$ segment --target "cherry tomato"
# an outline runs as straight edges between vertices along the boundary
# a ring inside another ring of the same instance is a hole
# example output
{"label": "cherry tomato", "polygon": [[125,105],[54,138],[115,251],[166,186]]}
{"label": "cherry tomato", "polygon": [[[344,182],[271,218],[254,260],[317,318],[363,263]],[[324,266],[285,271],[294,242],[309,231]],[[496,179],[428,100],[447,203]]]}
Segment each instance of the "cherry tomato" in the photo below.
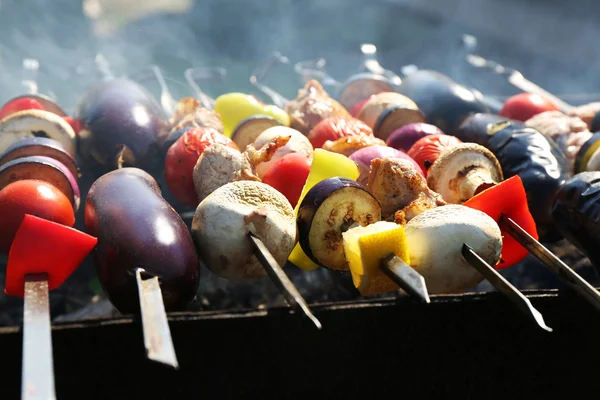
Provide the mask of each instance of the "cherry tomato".
{"label": "cherry tomato", "polygon": [[29,214],[71,227],[73,227],[75,220],[73,208],[67,197],[56,187],[43,181],[35,180],[21,180],[9,184],[0,191],[0,252],[7,255],[14,237],[25,214]]}
{"label": "cherry tomato", "polygon": [[239,150],[237,146],[232,140],[213,129],[204,128],[195,128],[187,131],[170,147],[166,155],[165,162],[165,178],[170,191],[179,202],[195,208],[198,204],[197,196],[193,181],[193,171],[198,159],[205,149],[211,145],[218,143]]}
{"label": "cherry tomato", "polygon": [[548,99],[536,94],[528,93],[520,93],[506,100],[499,114],[501,116],[518,121],[524,122],[536,115],[548,111],[560,111],[556,105]]}
{"label": "cherry tomato", "polygon": [[9,115],[17,112],[31,109],[44,110],[44,108],[41,103],[34,99],[26,98],[20,98],[7,102],[0,110],[0,119],[2,119]]}
{"label": "cherry tomato", "polygon": [[463,142],[454,136],[442,134],[431,134],[423,137],[413,144],[407,153],[412,159],[416,161],[426,175],[429,168],[437,159],[441,152]]}
{"label": "cherry tomato", "polygon": [[373,132],[371,128],[363,122],[354,118],[330,117],[318,123],[311,131],[308,136],[309,139],[314,148],[321,148],[326,141],[330,140],[334,141],[342,137],[360,135],[365,135],[372,136]]}
{"label": "cherry tomato", "polygon": [[298,201],[309,174],[311,165],[311,161],[308,155],[301,153],[289,153],[278,160],[268,169],[263,178],[263,182],[271,186],[283,194],[288,200],[294,208]]}

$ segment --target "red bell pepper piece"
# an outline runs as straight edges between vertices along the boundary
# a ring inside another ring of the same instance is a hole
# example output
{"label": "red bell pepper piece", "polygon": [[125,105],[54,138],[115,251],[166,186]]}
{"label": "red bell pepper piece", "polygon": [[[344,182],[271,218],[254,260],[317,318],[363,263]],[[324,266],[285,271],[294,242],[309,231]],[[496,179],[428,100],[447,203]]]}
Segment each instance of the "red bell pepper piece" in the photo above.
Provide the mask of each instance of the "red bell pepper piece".
{"label": "red bell pepper piece", "polygon": [[[462,205],[483,211],[499,223],[503,215],[513,220],[535,239],[539,239],[535,222],[529,210],[524,186],[520,177],[516,175],[481,192],[464,203]],[[511,266],[521,261],[530,253],[500,226],[503,237],[503,246],[501,258],[502,261],[496,267],[496,269],[503,269]]]}
{"label": "red bell pepper piece", "polygon": [[48,274],[48,282],[50,291],[57,288],[71,275],[96,245],[98,239],[75,229],[28,214],[26,214],[23,219],[16,234],[9,253],[6,273],[5,292],[8,295],[24,298],[24,277],[28,274]]}
{"label": "red bell pepper piece", "polygon": [[21,98],[10,101],[4,105],[0,111],[0,120],[6,117],[9,115],[17,112],[31,109],[44,110],[44,107],[36,99],[26,98]]}

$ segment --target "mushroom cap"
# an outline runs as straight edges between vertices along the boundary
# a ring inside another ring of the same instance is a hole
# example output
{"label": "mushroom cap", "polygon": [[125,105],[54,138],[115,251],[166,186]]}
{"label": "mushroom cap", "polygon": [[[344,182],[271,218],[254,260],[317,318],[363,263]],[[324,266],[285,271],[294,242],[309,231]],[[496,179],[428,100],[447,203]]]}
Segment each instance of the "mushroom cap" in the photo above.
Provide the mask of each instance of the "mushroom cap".
{"label": "mushroom cap", "polygon": [[399,106],[407,109],[418,110],[416,103],[406,96],[396,92],[382,92],[371,97],[363,106],[358,114],[358,118],[367,124],[372,129],[374,129],[380,115],[388,108],[394,106]]}
{"label": "mushroom cap", "polygon": [[261,179],[272,164],[287,154],[292,153],[302,153],[312,157],[314,150],[307,136],[295,129],[283,126],[276,126],[267,129],[258,136],[254,142],[254,146],[257,150],[261,148],[274,138],[279,136],[284,137],[291,136],[291,139],[283,146],[276,151],[269,161],[260,163],[256,167],[256,172]]}
{"label": "mushroom cap", "polygon": [[280,265],[284,265],[297,240],[296,220],[293,209],[286,197],[270,186],[258,181],[238,181],[226,184],[215,191],[203,200],[197,208],[192,223],[192,235],[196,244],[201,262],[212,271],[221,277],[232,280],[248,280],[264,277],[266,272],[254,254],[253,246],[248,236],[250,232],[260,238]]}
{"label": "mushroom cap", "polygon": [[193,180],[198,199],[200,202],[220,187],[230,182],[238,180],[243,166],[243,156],[239,151],[228,146],[219,143],[215,143],[206,148],[199,157],[193,171]]}
{"label": "mushroom cap", "polygon": [[446,202],[457,204],[469,200],[461,198],[458,188],[459,181],[469,172],[478,168],[489,171],[491,179],[495,182],[499,182],[503,180],[503,175],[502,168],[498,160],[493,153],[483,146],[473,143],[461,143],[442,152],[434,163],[429,169],[427,173],[427,182],[429,187],[434,191],[440,194]]}
{"label": "mushroom cap", "polygon": [[483,276],[464,259],[461,252],[463,243],[468,244],[481,257],[493,267],[498,262],[502,248],[502,238],[500,228],[493,219],[481,211],[460,205],[447,205],[426,210],[410,220],[405,227],[406,238],[412,267],[420,273],[425,278],[428,291],[432,294],[463,292],[472,288],[483,280]]}

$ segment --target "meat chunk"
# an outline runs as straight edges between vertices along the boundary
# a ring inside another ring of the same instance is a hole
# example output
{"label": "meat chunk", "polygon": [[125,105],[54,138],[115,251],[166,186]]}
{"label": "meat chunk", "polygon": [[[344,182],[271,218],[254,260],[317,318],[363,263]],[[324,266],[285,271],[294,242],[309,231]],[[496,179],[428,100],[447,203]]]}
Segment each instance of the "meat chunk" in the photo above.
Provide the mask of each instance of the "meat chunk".
{"label": "meat chunk", "polygon": [[412,163],[406,160],[396,158],[372,159],[368,183],[368,189],[380,203],[382,208],[382,218],[398,219],[397,211],[403,211],[403,218],[407,221],[427,209],[446,204],[440,195],[429,188],[423,176],[416,171]]}
{"label": "meat chunk", "polygon": [[286,112],[290,115],[291,121],[291,127],[307,135],[312,129],[316,125],[323,119],[334,116],[346,118],[351,118],[351,116],[345,108],[335,100],[331,98],[318,81],[310,80],[299,92],[297,98],[289,102],[286,107]]}
{"label": "meat chunk", "polygon": [[326,141],[322,147],[325,150],[342,154],[348,157],[349,156],[356,151],[366,147],[377,145],[386,146],[386,142],[374,136],[364,135],[357,135],[355,136],[349,136],[340,138],[334,141]]}
{"label": "meat chunk", "polygon": [[555,141],[569,160],[571,167],[573,167],[574,161],[581,147],[592,135],[588,128],[588,126],[580,117],[566,115],[559,111],[548,111],[536,115],[525,122],[525,125],[536,130]]}
{"label": "meat chunk", "polygon": [[245,151],[241,153],[237,150],[219,143],[214,144],[205,149],[199,158],[194,169],[193,178],[195,187],[199,202],[201,202],[210,194],[222,186],[228,183],[243,180],[261,181],[256,171],[256,166],[263,162],[268,162],[276,151],[283,146],[289,141],[291,136],[279,136],[272,139],[259,149],[255,149],[253,145],[249,145]]}
{"label": "meat chunk", "polygon": [[193,98],[190,97],[181,99],[178,103],[177,108],[171,120],[171,133],[184,128],[208,127],[214,129],[222,134],[224,130],[221,120],[218,114],[213,111],[201,106],[200,102]]}

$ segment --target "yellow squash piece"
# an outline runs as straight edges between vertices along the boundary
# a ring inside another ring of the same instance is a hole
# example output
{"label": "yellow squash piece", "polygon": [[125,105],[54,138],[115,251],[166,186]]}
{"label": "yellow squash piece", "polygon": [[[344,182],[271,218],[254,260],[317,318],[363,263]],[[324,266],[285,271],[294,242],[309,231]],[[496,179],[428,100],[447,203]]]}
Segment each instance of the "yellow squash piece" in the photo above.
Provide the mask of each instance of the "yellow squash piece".
{"label": "yellow squash piece", "polygon": [[275,119],[285,126],[290,126],[290,118],[286,111],[274,105],[266,105],[254,97],[243,93],[230,93],[219,96],[215,101],[214,111],[220,115],[224,129],[223,134],[229,138],[238,124],[245,119],[257,115],[266,115]]}
{"label": "yellow squash piece", "polygon": [[[360,173],[356,163],[344,155],[320,149],[315,149],[311,166],[310,172],[295,209],[296,218],[303,198],[312,187],[323,180],[334,177],[341,177],[349,179],[356,180]],[[303,251],[298,242],[287,260],[300,268],[306,270],[315,270],[319,266],[313,262]]]}
{"label": "yellow squash piece", "polygon": [[406,242],[404,227],[392,222],[380,221],[367,226],[353,228],[342,234],[343,238],[345,255],[348,262],[352,277],[355,286],[363,296],[375,295],[400,289],[380,268],[381,259],[392,253],[410,265],[410,258]]}

